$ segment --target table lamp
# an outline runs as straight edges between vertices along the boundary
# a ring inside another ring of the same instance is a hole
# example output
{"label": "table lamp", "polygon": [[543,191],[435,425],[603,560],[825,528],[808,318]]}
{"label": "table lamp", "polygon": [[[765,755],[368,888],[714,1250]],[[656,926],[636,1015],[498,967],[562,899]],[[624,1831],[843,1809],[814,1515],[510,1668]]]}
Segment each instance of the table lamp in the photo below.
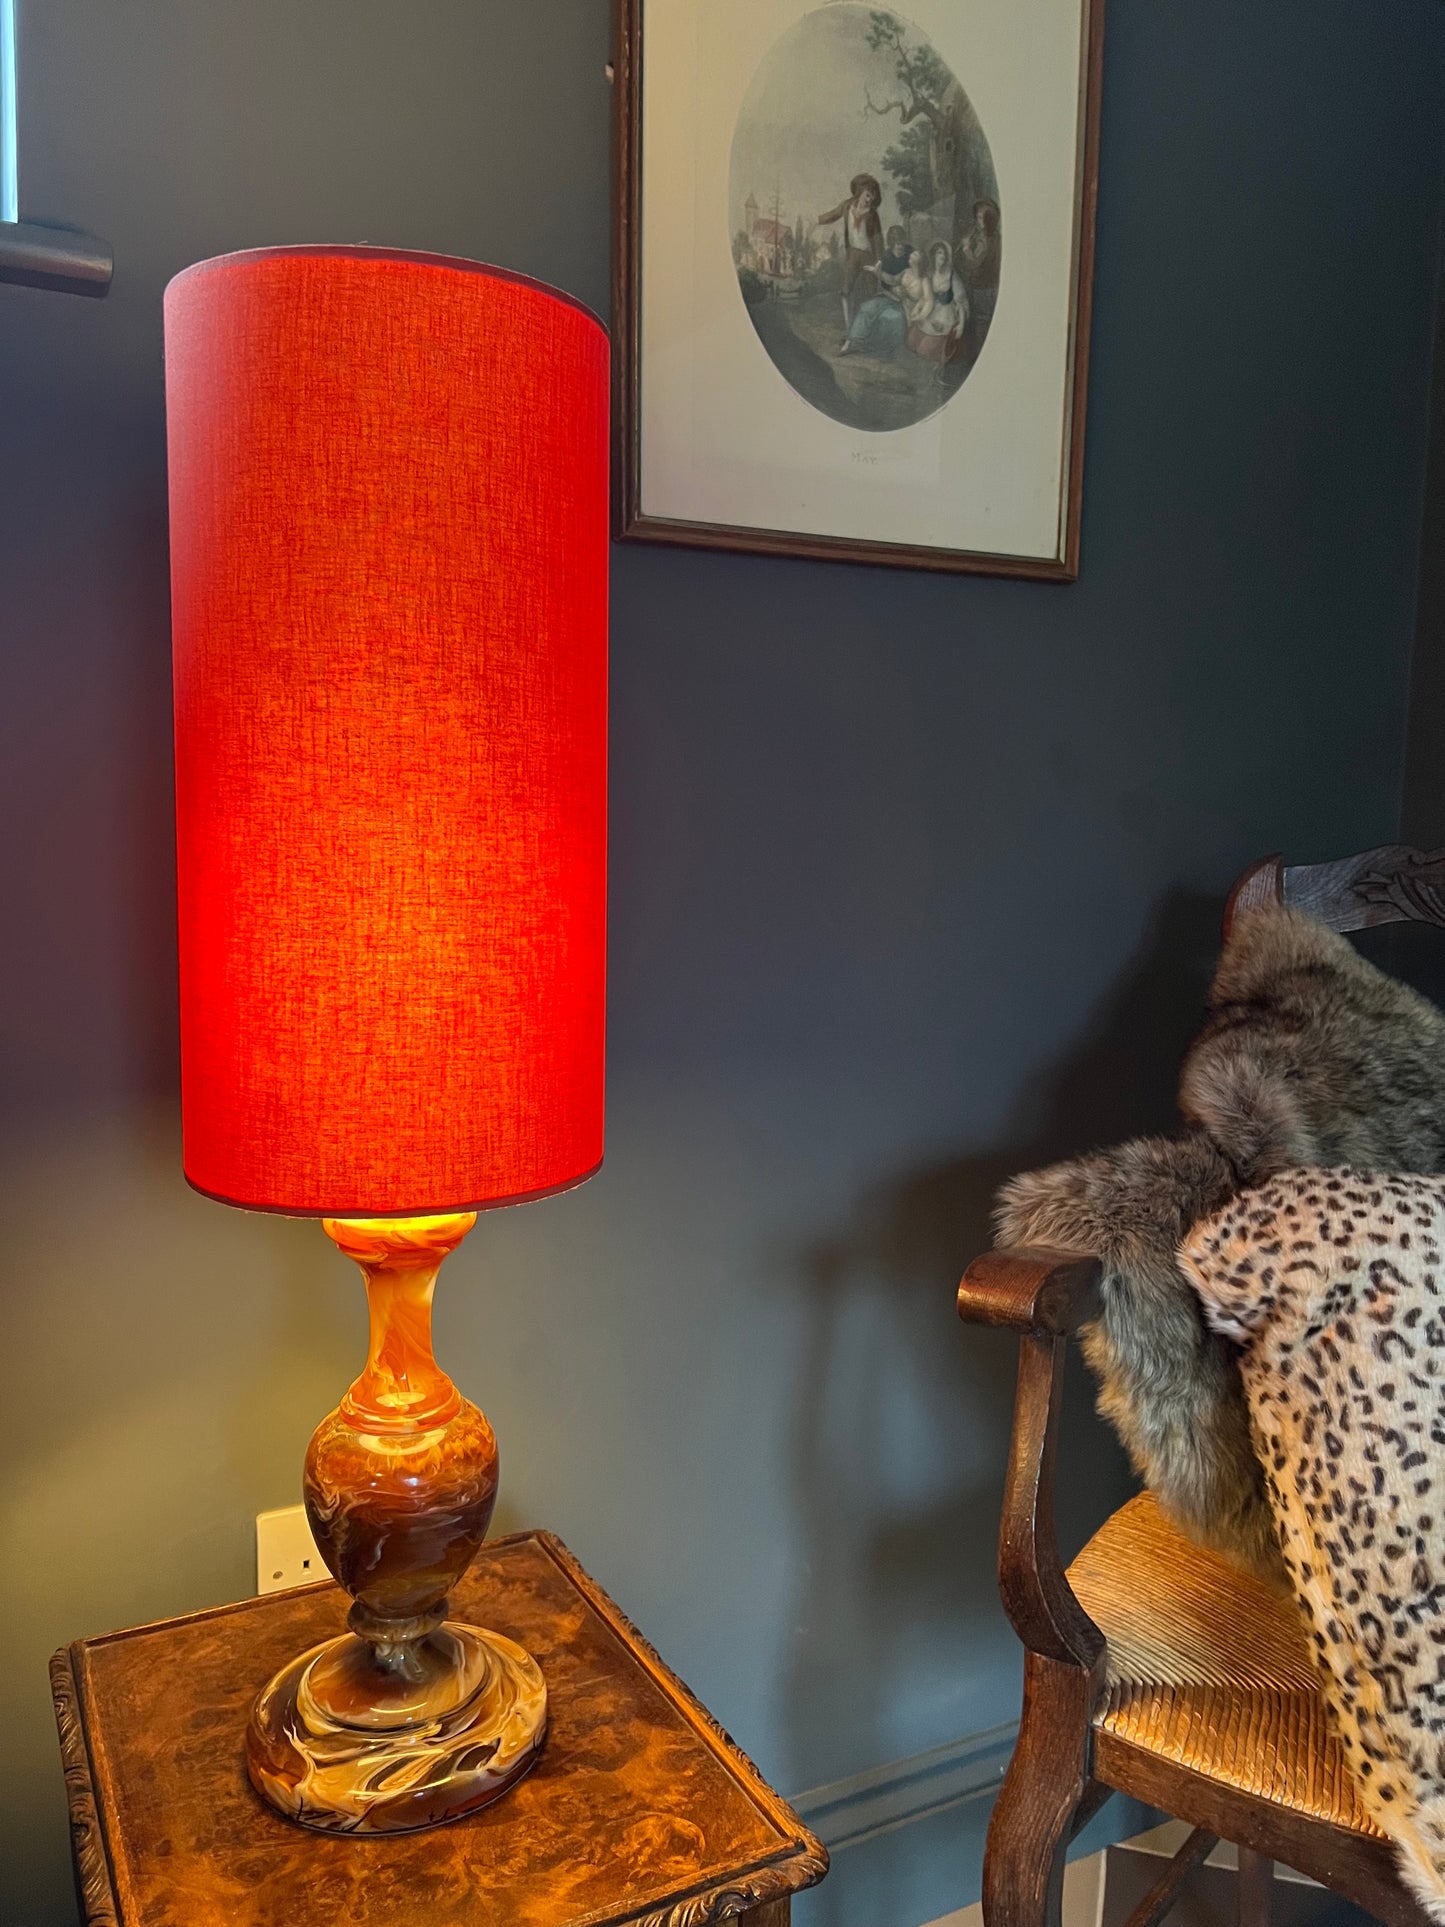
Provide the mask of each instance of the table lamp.
{"label": "table lamp", "polygon": [[483,1210],[575,1186],[600,1165],[603,1129],[606,762],[607,340],[598,320],[568,297],[528,279],[446,257],[345,246],[236,253],[189,268],[166,289],[165,330],[173,605],[182,1103],[185,1175],[201,1193],[244,1208],[315,1217],[365,1275],[371,1319],[367,1366],[311,1440],[304,1471],[305,1507],[326,1565],[352,1598],[347,1633],[290,1661],[259,1693],[246,1739],[250,1777],[265,1800],[307,1826],[362,1834],[414,1829],[458,1817],[496,1798],[533,1763],[545,1733],[546,1686],[532,1657],[501,1634],[447,1620],[447,1597],[485,1538],[499,1465],[492,1428],[434,1361],[429,1327],[436,1271]]}

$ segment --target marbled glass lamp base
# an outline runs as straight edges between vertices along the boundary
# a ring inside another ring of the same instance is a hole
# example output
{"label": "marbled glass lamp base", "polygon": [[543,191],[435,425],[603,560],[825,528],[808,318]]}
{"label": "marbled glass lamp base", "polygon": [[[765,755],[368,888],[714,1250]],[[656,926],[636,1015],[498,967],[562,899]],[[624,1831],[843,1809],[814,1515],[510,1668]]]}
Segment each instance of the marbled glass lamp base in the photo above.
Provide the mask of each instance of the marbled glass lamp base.
{"label": "marbled glass lamp base", "polygon": [[502,1635],[446,1620],[447,1594],[468,1568],[486,1533],[497,1490],[498,1457],[492,1428],[435,1363],[430,1338],[431,1298],[439,1265],[475,1222],[474,1214],[402,1220],[324,1220],[326,1232],[360,1265],[367,1280],[372,1330],[367,1368],[311,1439],[305,1470],[305,1500],[313,1532],[331,1573],[353,1597],[348,1633],[294,1658],[266,1685],[253,1710],[247,1738],[248,1771],[255,1788],[277,1809],[305,1825],[331,1831],[389,1833],[431,1826],[476,1810],[500,1796],[535,1761],[546,1731],[546,1687],[531,1655]]}
{"label": "marbled glass lamp base", "polygon": [[473,1811],[495,1799],[528,1769],[540,1749],[545,1725],[546,1691],[535,1661],[512,1641],[477,1628],[448,1622],[432,1639],[455,1650],[455,1672],[473,1688],[455,1707],[428,1711],[411,1724],[351,1726],[335,1717],[316,1688],[316,1674],[334,1662],[342,1640],[319,1646],[293,1660],[267,1685],[252,1714],[247,1760],[252,1781],[272,1805],[290,1817],[320,1829],[365,1833],[394,1832],[426,1827]]}

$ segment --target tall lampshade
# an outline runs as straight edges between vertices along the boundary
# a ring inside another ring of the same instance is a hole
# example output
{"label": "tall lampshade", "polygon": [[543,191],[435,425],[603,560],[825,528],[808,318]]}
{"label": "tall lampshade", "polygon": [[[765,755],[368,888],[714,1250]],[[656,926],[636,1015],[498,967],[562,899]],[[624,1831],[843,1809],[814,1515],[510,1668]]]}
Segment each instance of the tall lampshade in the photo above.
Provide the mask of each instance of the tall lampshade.
{"label": "tall lampshade", "polygon": [[310,1441],[302,1489],[321,1555],[353,1599],[345,1633],[289,1661],[258,1694],[247,1735],[247,1767],[261,1795],[295,1820],[337,1832],[389,1833],[454,1818],[501,1796],[542,1748],[548,1698],[541,1668],[505,1634],[451,1619],[448,1600],[486,1534],[499,1480],[493,1431],[433,1358],[430,1309],[438,1267],[485,1206],[536,1197],[581,1181],[603,1155],[608,343],[599,322],[569,298],[518,276],[439,257],[350,248],[288,248],[233,255],[188,269],[167,289],[165,318],[172,541],[183,1137],[186,1174],[200,1190],[240,1206],[316,1216],[366,1276],[372,1326],[367,1366]]}
{"label": "tall lampshade", "polygon": [[186,1174],[198,1189],[239,1205],[301,1214],[408,1215],[520,1200],[577,1183],[602,1157],[604,1031],[607,341],[600,324],[579,305],[531,281],[443,258],[344,248],[286,248],[224,256],[181,273],[165,298],[173,586],[183,1122]]}

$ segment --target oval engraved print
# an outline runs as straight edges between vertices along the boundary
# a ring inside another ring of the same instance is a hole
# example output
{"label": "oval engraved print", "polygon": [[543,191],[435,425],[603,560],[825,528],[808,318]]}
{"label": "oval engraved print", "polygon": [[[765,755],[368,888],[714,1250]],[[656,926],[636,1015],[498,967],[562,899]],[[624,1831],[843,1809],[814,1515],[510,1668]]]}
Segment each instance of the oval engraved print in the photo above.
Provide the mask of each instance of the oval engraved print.
{"label": "oval engraved print", "polygon": [[906,428],[946,406],[975,366],[992,323],[1001,267],[1002,219],[998,185],[985,133],[962,85],[924,34],[900,13],[834,0],[797,21],[768,51],[748,88],[734,132],[730,163],[730,223],[739,290],[756,333],[776,368],[805,402],[852,428],[883,432]]}

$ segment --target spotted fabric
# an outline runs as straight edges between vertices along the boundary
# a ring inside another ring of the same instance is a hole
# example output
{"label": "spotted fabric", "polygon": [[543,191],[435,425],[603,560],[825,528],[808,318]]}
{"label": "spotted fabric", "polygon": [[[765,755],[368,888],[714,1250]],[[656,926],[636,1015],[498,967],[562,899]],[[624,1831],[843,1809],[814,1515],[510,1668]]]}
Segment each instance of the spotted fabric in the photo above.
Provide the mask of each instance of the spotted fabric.
{"label": "spotted fabric", "polygon": [[1434,1918],[1445,1922],[1445,1343],[1445,1178],[1364,1175],[1342,1169],[1286,1171],[1194,1226],[1179,1253],[1182,1267],[1198,1289],[1212,1327],[1237,1341],[1251,1421],[1289,1576],[1307,1617],[1325,1691],[1365,1808],[1397,1845],[1402,1873]]}

